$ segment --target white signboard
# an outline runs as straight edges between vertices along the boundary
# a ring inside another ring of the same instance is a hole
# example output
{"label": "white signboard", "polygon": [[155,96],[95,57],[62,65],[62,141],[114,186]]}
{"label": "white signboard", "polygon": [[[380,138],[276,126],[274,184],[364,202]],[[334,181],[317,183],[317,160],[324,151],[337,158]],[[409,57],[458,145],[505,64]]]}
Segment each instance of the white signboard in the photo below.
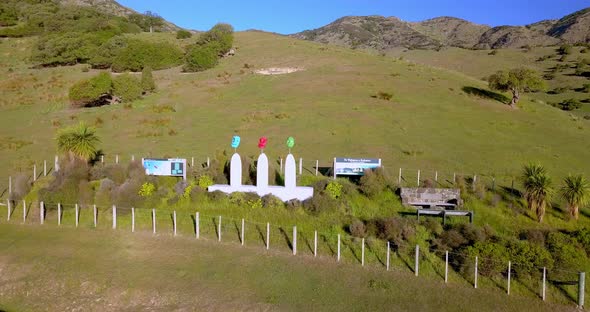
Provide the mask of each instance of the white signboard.
{"label": "white signboard", "polygon": [[172,176],[183,177],[186,181],[186,159],[166,159],[146,158],[142,159],[142,163],[147,175],[164,176]]}
{"label": "white signboard", "polygon": [[381,167],[381,159],[363,158],[348,158],[340,157],[338,158],[334,158],[334,164],[333,166],[334,176],[335,179],[337,175],[360,176],[364,175],[364,171],[368,169],[372,169],[376,168]]}

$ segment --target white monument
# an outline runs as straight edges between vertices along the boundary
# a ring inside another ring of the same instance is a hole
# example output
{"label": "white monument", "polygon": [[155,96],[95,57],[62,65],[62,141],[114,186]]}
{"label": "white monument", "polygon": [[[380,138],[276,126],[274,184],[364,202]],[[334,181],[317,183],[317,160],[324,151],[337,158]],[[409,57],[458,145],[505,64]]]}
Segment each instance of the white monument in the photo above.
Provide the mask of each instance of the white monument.
{"label": "white monument", "polygon": [[[300,187],[296,186],[296,165],[294,157],[290,152],[286,158],[285,173],[285,186],[269,186],[268,169],[268,158],[262,151],[258,158],[256,174],[256,185],[242,185],[242,167],[240,155],[234,152],[230,162],[230,185],[213,185],[208,188],[208,192],[221,191],[227,194],[235,192],[252,192],[262,196],[271,194],[286,202],[293,199],[304,200],[313,197],[313,187]],[[232,141],[232,147],[236,148],[239,144],[239,137],[235,138]],[[262,150],[266,144],[266,138],[261,138],[259,146]],[[289,138],[288,143],[289,149],[293,146],[294,140]]]}

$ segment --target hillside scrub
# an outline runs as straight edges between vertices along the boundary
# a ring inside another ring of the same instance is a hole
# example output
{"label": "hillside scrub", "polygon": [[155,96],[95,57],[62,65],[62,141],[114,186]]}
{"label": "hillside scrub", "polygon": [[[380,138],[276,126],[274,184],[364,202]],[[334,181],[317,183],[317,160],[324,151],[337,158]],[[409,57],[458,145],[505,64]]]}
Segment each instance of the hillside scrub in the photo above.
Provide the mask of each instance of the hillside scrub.
{"label": "hillside scrub", "polygon": [[69,91],[69,98],[72,106],[77,108],[86,107],[92,107],[105,105],[111,103],[123,102],[128,103],[140,98],[145,92],[155,90],[155,85],[150,71],[146,71],[146,77],[138,78],[130,74],[126,73],[113,78],[109,73],[103,72],[92,78],[79,81],[72,86]]}
{"label": "hillside scrub", "polygon": [[178,32],[177,30],[176,37],[178,39],[187,39],[192,37],[192,33],[186,30],[179,30]]}
{"label": "hillside scrub", "polygon": [[524,68],[516,68],[509,71],[499,71],[495,74],[491,75],[488,80],[489,82],[489,86],[492,90],[503,91],[510,91],[512,94],[512,99],[509,105],[514,108],[517,102],[519,101],[521,92],[526,92],[540,90],[544,90],[546,86],[545,82],[536,71]]}
{"label": "hillside scrub", "polygon": [[112,70],[115,72],[129,71],[138,72],[142,71],[144,67],[148,66],[155,70],[159,70],[176,66],[182,64],[182,51],[174,45],[165,42],[157,43],[148,42],[134,39],[128,39],[126,45],[118,51],[112,60]]}
{"label": "hillside scrub", "polygon": [[219,58],[228,52],[231,48],[233,44],[233,26],[226,24],[217,24],[210,30],[200,35],[196,43],[188,47],[185,57],[185,65],[182,69],[186,72],[194,72],[203,71],[214,67],[217,63]]}

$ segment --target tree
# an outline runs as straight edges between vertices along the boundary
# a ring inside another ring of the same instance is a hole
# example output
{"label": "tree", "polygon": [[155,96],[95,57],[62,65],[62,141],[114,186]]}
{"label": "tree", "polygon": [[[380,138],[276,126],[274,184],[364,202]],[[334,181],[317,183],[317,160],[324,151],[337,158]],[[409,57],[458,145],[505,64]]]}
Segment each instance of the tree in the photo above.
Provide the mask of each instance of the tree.
{"label": "tree", "polygon": [[212,68],[217,64],[218,60],[218,51],[217,44],[213,42],[205,45],[194,45],[190,47],[186,55],[186,63],[183,69],[186,72],[194,72],[203,71]]}
{"label": "tree", "polygon": [[568,209],[571,216],[577,220],[579,217],[579,208],[580,208],[586,205],[590,202],[590,185],[586,179],[581,175],[576,175],[574,176],[570,175],[564,179],[564,184],[561,189],[561,195],[563,199],[567,202]]}
{"label": "tree", "polygon": [[57,139],[57,146],[59,151],[66,154],[71,158],[78,158],[87,162],[97,156],[97,145],[100,141],[96,134],[94,129],[82,122],[76,126],[69,127],[58,131]]}
{"label": "tree", "polygon": [[151,67],[147,66],[145,66],[142,72],[141,81],[142,90],[145,92],[151,92],[155,90],[156,86],[153,78],[152,71]]}
{"label": "tree", "polygon": [[145,21],[147,25],[149,28],[150,33],[153,33],[154,27],[159,27],[163,25],[164,21],[162,17],[157,14],[150,11],[146,11],[144,15],[145,17]]}
{"label": "tree", "polygon": [[516,68],[509,71],[499,71],[488,78],[490,89],[504,92],[509,91],[512,93],[512,98],[510,105],[513,109],[520,98],[520,93],[523,92],[543,90],[546,88],[545,82],[539,74],[533,70],[525,68]]}
{"label": "tree", "polygon": [[80,81],[72,86],[69,91],[69,99],[74,107],[89,107],[103,105],[111,93],[112,87],[112,79],[110,73],[103,72],[94,77]]}
{"label": "tree", "polygon": [[534,211],[536,213],[538,221],[542,222],[545,213],[545,209],[550,200],[553,193],[551,178],[547,174],[545,168],[539,164],[527,164],[523,169],[522,177],[525,190],[524,196],[530,210]]}

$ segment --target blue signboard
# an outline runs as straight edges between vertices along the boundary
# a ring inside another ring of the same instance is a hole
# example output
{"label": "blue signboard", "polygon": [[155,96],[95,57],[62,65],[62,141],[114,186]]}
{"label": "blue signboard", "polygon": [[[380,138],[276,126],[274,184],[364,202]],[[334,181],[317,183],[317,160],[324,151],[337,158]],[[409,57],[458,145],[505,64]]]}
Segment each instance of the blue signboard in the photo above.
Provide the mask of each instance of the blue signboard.
{"label": "blue signboard", "polygon": [[145,170],[147,175],[163,176],[173,176],[182,177],[186,180],[186,159],[165,159],[147,158],[142,161]]}

